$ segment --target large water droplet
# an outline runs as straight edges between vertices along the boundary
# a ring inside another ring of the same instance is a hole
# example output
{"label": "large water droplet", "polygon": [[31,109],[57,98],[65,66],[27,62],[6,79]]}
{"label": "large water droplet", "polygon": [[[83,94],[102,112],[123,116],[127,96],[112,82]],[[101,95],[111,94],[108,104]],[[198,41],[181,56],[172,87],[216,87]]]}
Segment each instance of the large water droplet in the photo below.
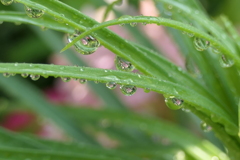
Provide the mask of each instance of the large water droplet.
{"label": "large water droplet", "polygon": [[128,61],[118,56],[116,56],[115,61],[114,60],[116,68],[119,70],[125,71],[129,71],[129,72],[134,70],[135,67]]}
{"label": "large water droplet", "polygon": [[[78,52],[84,55],[88,55],[94,53],[100,45],[100,42],[92,36],[90,35],[88,36],[87,36],[75,43],[74,46],[77,52]],[[73,41],[74,39],[80,35],[80,32],[79,31],[75,31],[75,33],[71,35],[67,35],[69,36],[67,38],[69,43]]]}
{"label": "large water droplet", "polygon": [[9,5],[13,3],[13,0],[1,0],[1,3],[4,5]]}
{"label": "large water droplet", "polygon": [[120,20],[128,19],[132,19],[132,16],[128,15],[124,15],[118,18]]}
{"label": "large water droplet", "polygon": [[211,126],[209,126],[206,122],[202,121],[200,125],[201,125],[201,129],[205,132],[208,132],[212,130]]}
{"label": "large water droplet", "polygon": [[121,91],[124,95],[129,96],[133,95],[137,90],[137,87],[132,85],[121,85],[120,88]]}
{"label": "large water droplet", "polygon": [[62,81],[64,82],[68,82],[72,79],[69,77],[61,77]]}
{"label": "large water droplet", "polygon": [[11,74],[9,73],[3,73],[3,76],[7,78],[11,76]]}
{"label": "large water droplet", "polygon": [[40,75],[36,75],[32,74],[30,76],[33,81],[35,81],[39,79],[40,77]]}
{"label": "large water droplet", "polygon": [[234,65],[234,61],[226,56],[225,55],[221,55],[219,59],[220,65],[224,68],[226,68],[230,67]]}
{"label": "large water droplet", "polygon": [[29,74],[27,73],[23,73],[21,75],[23,78],[27,78]]}
{"label": "large water droplet", "polygon": [[38,18],[42,16],[43,16],[44,12],[45,11],[34,8],[26,6],[25,5],[25,10],[27,15],[32,18]]}
{"label": "large water droplet", "polygon": [[210,46],[210,42],[205,40],[201,38],[195,37],[194,40],[194,45],[196,49],[196,50],[200,51],[204,51],[205,50]]}
{"label": "large water droplet", "polygon": [[182,105],[184,101],[180,99],[175,97],[176,96],[166,96],[165,98],[165,102],[168,107],[173,110],[177,110],[183,107]]}
{"label": "large water droplet", "polygon": [[118,83],[112,82],[107,82],[106,85],[107,88],[111,89],[111,90],[116,88],[117,84]]}
{"label": "large water droplet", "polygon": [[79,82],[82,84],[84,84],[88,81],[85,79],[79,79]]}

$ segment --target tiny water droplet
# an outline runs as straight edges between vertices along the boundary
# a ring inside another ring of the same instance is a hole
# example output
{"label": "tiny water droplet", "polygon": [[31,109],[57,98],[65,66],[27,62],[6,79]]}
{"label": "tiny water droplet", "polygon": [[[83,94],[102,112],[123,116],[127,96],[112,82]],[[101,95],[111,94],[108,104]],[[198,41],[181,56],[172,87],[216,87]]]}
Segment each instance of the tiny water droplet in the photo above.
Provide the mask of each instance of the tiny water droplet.
{"label": "tiny water droplet", "polygon": [[64,82],[68,82],[72,79],[69,77],[61,77],[62,81]]}
{"label": "tiny water droplet", "polygon": [[8,5],[12,4],[14,0],[1,0],[1,3],[4,5]]}
{"label": "tiny water droplet", "polygon": [[122,23],[118,25],[121,27],[125,26],[125,23]]}
{"label": "tiny water droplet", "polygon": [[84,71],[84,69],[82,68],[80,68],[80,71]]}
{"label": "tiny water droplet", "polygon": [[9,75],[14,76],[16,75],[16,73],[12,73]]}
{"label": "tiny water droplet", "polygon": [[129,72],[133,71],[135,67],[128,61],[118,56],[116,56],[114,63],[115,61],[115,65],[116,69],[124,71],[129,71]]}
{"label": "tiny water droplet", "polygon": [[[84,55],[88,55],[94,53],[100,45],[100,42],[92,36],[90,35],[89,35],[85,37],[74,44],[74,49],[75,47],[76,51]],[[73,41],[74,39],[80,35],[80,32],[79,31],[75,31],[75,33],[71,35],[68,35],[67,38],[69,43]]]}
{"label": "tiny water droplet", "polygon": [[98,84],[100,82],[98,81],[94,81],[95,84]]}
{"label": "tiny water droplet", "polygon": [[142,25],[147,25],[147,22],[143,22]]}
{"label": "tiny water droplet", "polygon": [[173,110],[177,110],[182,108],[183,106],[182,105],[184,101],[175,97],[176,96],[166,96],[165,98],[165,102],[168,107]]}
{"label": "tiny water droplet", "polygon": [[149,88],[145,88],[144,91],[145,93],[149,93],[151,90]]}
{"label": "tiny water droplet", "polygon": [[21,75],[23,78],[27,78],[29,74],[27,73],[23,73]]}
{"label": "tiny water droplet", "polygon": [[183,111],[187,113],[192,112],[188,109],[183,107],[182,110]]}
{"label": "tiny water droplet", "polygon": [[40,75],[37,75],[31,74],[30,77],[33,81],[35,81],[39,79],[40,77]]}
{"label": "tiny water droplet", "polygon": [[187,35],[190,37],[194,37],[194,33],[189,33],[188,31]]}
{"label": "tiny water droplet", "polygon": [[79,79],[79,82],[82,84],[84,84],[88,81],[85,79]]}
{"label": "tiny water droplet", "polygon": [[136,22],[132,22],[131,21],[130,26],[134,27],[138,24]]}
{"label": "tiny water droplet", "polygon": [[125,95],[127,96],[131,96],[137,91],[137,87],[132,85],[121,85],[120,88],[121,92]]}
{"label": "tiny water droplet", "polygon": [[218,54],[220,53],[220,50],[216,47],[211,47],[213,53]]}
{"label": "tiny water droplet", "polygon": [[234,61],[230,58],[226,57],[228,56],[222,55],[221,55],[219,59],[220,65],[224,68],[228,68],[234,65]]}
{"label": "tiny water droplet", "polygon": [[3,73],[3,76],[7,78],[11,76],[11,74],[9,73]]}
{"label": "tiny water droplet", "polygon": [[45,11],[34,8],[26,6],[25,5],[25,10],[27,15],[32,18],[41,18],[39,17],[43,16],[44,12]]}
{"label": "tiny water droplet", "polygon": [[201,124],[201,128],[204,132],[208,132],[212,130],[211,126],[209,126],[206,122],[202,121]]}
{"label": "tiny water droplet", "polygon": [[111,90],[116,88],[117,84],[114,82],[107,82],[106,85],[107,88],[111,89]]}
{"label": "tiny water droplet", "polygon": [[204,51],[204,50],[208,49],[209,45],[210,47],[210,42],[205,40],[201,38],[195,37],[194,40],[194,45],[196,49],[196,50],[200,51]]}

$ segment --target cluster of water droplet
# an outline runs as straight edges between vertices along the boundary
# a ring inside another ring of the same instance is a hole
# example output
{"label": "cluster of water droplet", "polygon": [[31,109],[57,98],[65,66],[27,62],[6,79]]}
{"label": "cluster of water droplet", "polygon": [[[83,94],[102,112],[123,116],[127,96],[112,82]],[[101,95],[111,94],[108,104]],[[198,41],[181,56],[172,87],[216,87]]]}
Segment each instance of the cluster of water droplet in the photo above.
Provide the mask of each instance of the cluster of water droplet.
{"label": "cluster of water droplet", "polygon": [[181,109],[183,106],[182,105],[184,101],[181,99],[177,98],[174,96],[165,96],[165,102],[167,106],[171,109],[176,110]]}
{"label": "cluster of water droplet", "polygon": [[[74,44],[74,49],[75,47],[76,51],[84,55],[88,55],[93,53],[97,50],[100,45],[100,42],[92,36],[90,35],[88,36],[87,36],[80,40]],[[77,37],[81,34],[80,32],[76,30],[74,34],[69,34],[67,37],[68,42],[70,43]]]}
{"label": "cluster of water droplet", "polygon": [[43,16],[44,12],[45,11],[41,10],[31,7],[27,6],[25,6],[25,10],[27,15],[32,18],[41,18],[39,17]]}
{"label": "cluster of water droplet", "polygon": [[1,3],[4,5],[8,5],[12,4],[14,0],[1,0]]}

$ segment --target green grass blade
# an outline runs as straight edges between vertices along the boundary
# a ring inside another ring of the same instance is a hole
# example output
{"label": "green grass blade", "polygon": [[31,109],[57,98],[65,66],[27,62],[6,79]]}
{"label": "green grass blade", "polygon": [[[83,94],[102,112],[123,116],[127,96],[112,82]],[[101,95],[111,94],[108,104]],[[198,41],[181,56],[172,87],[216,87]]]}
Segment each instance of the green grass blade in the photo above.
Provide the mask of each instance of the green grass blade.
{"label": "green grass blade", "polygon": [[[208,116],[213,118],[215,122],[218,122],[224,125],[226,130],[233,135],[237,135],[238,131],[237,125],[231,116],[230,116],[223,110],[203,95],[200,94],[191,89],[168,81],[137,74],[132,73],[128,73],[121,71],[108,70],[92,68],[84,67],[48,65],[36,64],[22,64],[14,63],[16,64],[8,63],[0,63],[0,73],[15,73],[20,74],[22,73],[35,74],[47,76],[63,77],[78,78],[78,79],[82,78],[94,81],[97,81],[105,83],[108,82],[116,82],[117,84],[128,85],[134,85],[141,88],[148,88],[153,91],[169,95],[172,95],[184,100],[185,102],[190,104],[203,112]],[[3,77],[1,81],[5,80]],[[194,98],[198,96],[198,99]],[[23,90],[23,88],[20,89]]]}
{"label": "green grass blade", "polygon": [[[220,155],[222,152],[215,147],[207,141],[202,141],[192,135],[186,131],[170,123],[162,121],[158,119],[150,117],[144,117],[128,112],[123,111],[119,112],[108,110],[103,110],[81,109],[77,110],[73,108],[65,108],[61,108],[69,114],[75,119],[80,122],[85,121],[95,120],[97,124],[104,116],[104,119],[110,122],[114,127],[115,123],[121,126],[128,126],[132,128],[136,128],[151,135],[157,135],[161,137],[169,139],[172,143],[178,145],[185,151],[196,159],[208,159],[208,158],[216,155]],[[222,159],[228,159],[225,155]],[[195,149],[199,151],[197,153]]]}

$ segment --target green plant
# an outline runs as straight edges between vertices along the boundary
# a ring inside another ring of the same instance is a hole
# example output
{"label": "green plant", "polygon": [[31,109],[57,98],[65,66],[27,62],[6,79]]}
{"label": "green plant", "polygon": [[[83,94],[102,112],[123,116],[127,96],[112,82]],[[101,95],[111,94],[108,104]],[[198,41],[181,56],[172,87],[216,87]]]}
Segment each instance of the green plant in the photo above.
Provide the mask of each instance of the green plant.
{"label": "green plant", "polygon": [[[109,21],[99,23],[75,9],[57,0],[15,0],[15,2],[24,4],[28,15],[22,12],[14,11],[0,11],[0,21],[30,24],[70,34],[69,39],[69,44],[64,48],[58,35],[52,32],[47,33],[51,39],[44,39],[55,50],[64,51],[73,45],[81,54],[92,54],[101,44],[119,57],[115,60],[121,70],[109,70],[78,66],[62,66],[47,64],[13,63],[0,63],[0,72],[4,74],[0,78],[1,87],[14,96],[28,104],[36,113],[49,118],[65,131],[68,136],[74,139],[76,143],[67,144],[39,139],[32,136],[12,133],[1,128],[0,159],[29,159],[40,160],[55,159],[59,160],[68,158],[69,160],[80,159],[88,160],[137,159],[213,159],[240,159],[239,121],[239,103],[240,89],[238,84],[240,63],[239,53],[240,49],[240,38],[230,21],[224,16],[220,17],[223,27],[211,20],[197,1],[187,0],[183,3],[179,0],[155,0],[156,6],[160,11],[164,10],[172,14],[165,17],[135,16],[125,16]],[[129,112],[117,98],[107,91],[101,95],[107,105],[116,109],[107,108],[99,111],[87,109],[58,108],[46,101],[40,92],[21,78],[13,77],[5,78],[19,73],[24,77],[30,76],[33,80],[37,80],[41,76],[46,78],[50,76],[60,77],[65,81],[72,79],[84,79],[106,83],[111,83],[109,88],[115,88],[115,83],[121,85],[122,92],[127,95],[131,95],[135,92],[137,87],[163,94],[169,108],[189,110],[203,121],[203,127],[211,126],[213,131],[227,149],[227,154],[206,140],[200,140],[184,129],[152,117],[145,117]],[[130,23],[134,27],[137,23],[163,25],[168,26],[167,30],[172,34],[187,62],[186,70],[175,65],[156,52],[140,45],[122,38],[105,27]],[[120,147],[110,150],[102,148],[94,137],[95,131],[101,131],[121,142]],[[73,64],[84,65],[74,54],[64,53]],[[171,145],[166,145],[149,137],[166,138],[171,141]],[[121,1],[118,0],[109,5],[105,17],[115,4]],[[133,66],[142,74],[131,73]],[[2,2],[12,2],[12,0],[2,0]],[[81,38],[86,45],[80,43]],[[42,36],[49,31],[43,31]],[[54,42],[59,42],[57,46]]]}

